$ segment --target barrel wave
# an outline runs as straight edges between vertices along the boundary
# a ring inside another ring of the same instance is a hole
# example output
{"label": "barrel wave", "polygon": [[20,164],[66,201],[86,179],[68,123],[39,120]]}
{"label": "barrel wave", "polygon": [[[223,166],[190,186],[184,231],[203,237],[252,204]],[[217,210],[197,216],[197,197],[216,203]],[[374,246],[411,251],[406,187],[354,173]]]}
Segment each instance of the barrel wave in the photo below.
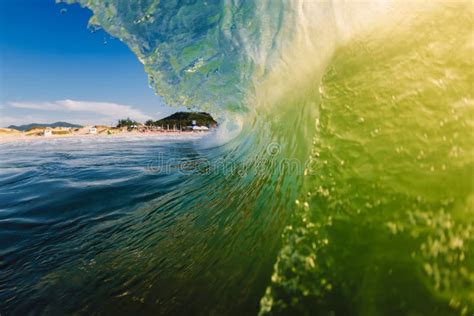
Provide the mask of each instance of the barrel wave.
{"label": "barrel wave", "polygon": [[[101,28],[126,43],[144,65],[151,87],[170,104],[209,111],[221,120],[223,129],[237,120],[243,122],[238,136],[217,142],[197,144],[192,158],[194,170],[186,179],[170,186],[165,199],[154,200],[116,225],[121,228],[104,235],[115,243],[89,248],[101,266],[83,271],[79,255],[49,271],[28,291],[45,290],[38,300],[53,296],[48,309],[79,312],[156,312],[165,314],[356,315],[471,315],[474,311],[474,180],[473,22],[474,10],[471,2],[377,1],[240,1],[74,0],[93,11],[92,26]],[[83,289],[75,299],[66,300],[67,279],[79,275],[74,287]],[[94,284],[94,293],[86,291],[86,284]]]}

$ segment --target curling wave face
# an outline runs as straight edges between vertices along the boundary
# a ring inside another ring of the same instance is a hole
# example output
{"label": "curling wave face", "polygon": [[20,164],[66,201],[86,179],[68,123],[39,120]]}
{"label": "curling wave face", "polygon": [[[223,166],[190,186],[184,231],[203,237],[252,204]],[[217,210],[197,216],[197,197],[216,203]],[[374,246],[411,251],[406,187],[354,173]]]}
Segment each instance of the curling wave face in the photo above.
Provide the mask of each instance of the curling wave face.
{"label": "curling wave face", "polygon": [[[262,314],[352,314],[369,315],[392,314],[466,315],[474,311],[474,248],[473,136],[473,8],[470,2],[417,2],[269,1],[165,1],[79,0],[95,13],[91,21],[126,43],[143,63],[152,87],[170,104],[184,105],[210,111],[220,117],[236,114],[245,118],[240,136],[223,146],[212,150],[211,159],[224,158],[238,166],[237,176],[222,181],[205,174],[199,191],[211,197],[212,205],[185,203],[190,210],[206,208],[206,218],[187,226],[209,225],[189,233],[199,237],[200,246],[185,231],[182,244],[168,240],[169,250],[177,252],[190,251],[189,258],[182,262],[182,274],[167,265],[168,278],[156,279],[172,289],[167,281],[182,275],[173,294],[152,295],[158,309],[169,312],[188,311],[207,313],[258,311]],[[205,300],[201,305],[195,304],[194,298]]]}

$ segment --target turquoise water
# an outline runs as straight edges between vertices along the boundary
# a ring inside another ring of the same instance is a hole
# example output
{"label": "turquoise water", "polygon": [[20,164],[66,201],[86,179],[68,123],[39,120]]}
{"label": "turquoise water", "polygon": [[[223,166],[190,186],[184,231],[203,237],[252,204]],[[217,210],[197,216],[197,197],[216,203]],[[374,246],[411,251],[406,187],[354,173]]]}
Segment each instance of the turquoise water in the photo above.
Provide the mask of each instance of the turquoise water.
{"label": "turquoise water", "polygon": [[[78,2],[95,12],[91,22],[126,43],[144,65],[152,88],[169,103],[209,111],[222,122],[218,133],[199,142],[140,141],[102,145],[58,143],[48,150],[52,157],[36,158],[41,152],[24,145],[1,147],[7,181],[2,184],[2,219],[11,230],[2,249],[3,310],[21,313],[32,308],[35,312],[199,314],[366,315],[471,315],[474,309],[474,190],[473,88],[474,70],[472,31],[474,7],[470,2],[378,1],[355,2],[325,1],[157,1],[83,0]],[[78,151],[77,165],[69,164],[65,154],[69,145]],[[48,172],[38,171],[47,159],[53,159]],[[88,186],[72,185],[84,177]],[[80,159],[98,164],[92,168]],[[19,167],[12,157],[22,157]]]}
{"label": "turquoise water", "polygon": [[[212,313],[223,312],[232,307],[237,311],[255,312],[258,308],[259,297],[267,283],[279,245],[278,236],[284,224],[284,214],[263,211],[270,204],[254,195],[256,189],[266,196],[265,179],[250,185],[254,178],[246,173],[246,167],[239,162],[241,153],[231,143],[220,149],[204,149],[200,139],[147,137],[141,138],[66,139],[4,144],[0,145],[1,166],[0,199],[1,271],[2,287],[0,291],[1,310],[7,314],[118,313],[138,312],[147,313]],[[247,255],[255,252],[262,253],[256,258]],[[228,295],[239,292],[240,299]],[[254,234],[259,236],[259,244],[253,238]],[[225,187],[227,194],[221,195]]]}

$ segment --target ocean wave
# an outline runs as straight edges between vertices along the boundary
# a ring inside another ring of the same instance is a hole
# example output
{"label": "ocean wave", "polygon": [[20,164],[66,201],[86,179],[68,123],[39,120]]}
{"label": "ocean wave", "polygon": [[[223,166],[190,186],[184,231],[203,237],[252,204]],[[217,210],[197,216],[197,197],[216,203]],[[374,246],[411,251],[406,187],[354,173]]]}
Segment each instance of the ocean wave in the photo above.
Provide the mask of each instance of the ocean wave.
{"label": "ocean wave", "polygon": [[[127,44],[143,64],[152,88],[170,104],[205,110],[225,119],[233,128],[223,128],[196,152],[212,162],[232,165],[230,174],[209,173],[174,186],[168,201],[154,202],[162,208],[160,221],[172,218],[158,237],[151,227],[134,222],[136,230],[124,229],[137,239],[114,235],[118,241],[133,250],[125,260],[132,267],[140,266],[137,257],[144,258],[153,280],[148,284],[155,292],[145,289],[145,280],[114,285],[123,290],[116,299],[133,295],[127,308],[141,310],[132,302],[147,303],[143,310],[153,311],[158,305],[162,312],[230,313],[293,314],[395,314],[466,315],[474,311],[473,202],[473,76],[472,8],[471,2],[379,1],[159,1],[79,0],[95,13],[91,21]],[[119,259],[119,247],[101,256],[104,263],[100,275],[107,275],[107,269],[135,277]],[[42,280],[58,284],[73,272],[59,269]],[[157,255],[174,254],[156,263]],[[136,240],[147,241],[146,252]],[[89,296],[87,306],[98,306]],[[143,216],[157,219],[154,211]],[[275,168],[283,164],[299,168]],[[157,265],[163,274],[154,273]],[[51,286],[55,294],[60,286]],[[89,273],[89,281],[97,275]]]}

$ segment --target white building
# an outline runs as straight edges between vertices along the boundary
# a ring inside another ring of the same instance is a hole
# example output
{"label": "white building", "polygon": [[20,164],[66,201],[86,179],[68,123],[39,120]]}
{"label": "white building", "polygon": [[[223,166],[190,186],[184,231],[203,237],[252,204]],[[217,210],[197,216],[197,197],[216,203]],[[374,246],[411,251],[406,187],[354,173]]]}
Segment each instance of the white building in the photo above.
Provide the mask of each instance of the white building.
{"label": "white building", "polygon": [[46,128],[43,133],[43,136],[47,137],[52,136],[52,129],[50,128]]}
{"label": "white building", "polygon": [[97,129],[94,125],[94,127],[90,127],[88,131],[88,134],[97,134]]}
{"label": "white building", "polygon": [[208,131],[209,129],[208,127],[204,126],[193,126],[192,129],[194,131]]}

